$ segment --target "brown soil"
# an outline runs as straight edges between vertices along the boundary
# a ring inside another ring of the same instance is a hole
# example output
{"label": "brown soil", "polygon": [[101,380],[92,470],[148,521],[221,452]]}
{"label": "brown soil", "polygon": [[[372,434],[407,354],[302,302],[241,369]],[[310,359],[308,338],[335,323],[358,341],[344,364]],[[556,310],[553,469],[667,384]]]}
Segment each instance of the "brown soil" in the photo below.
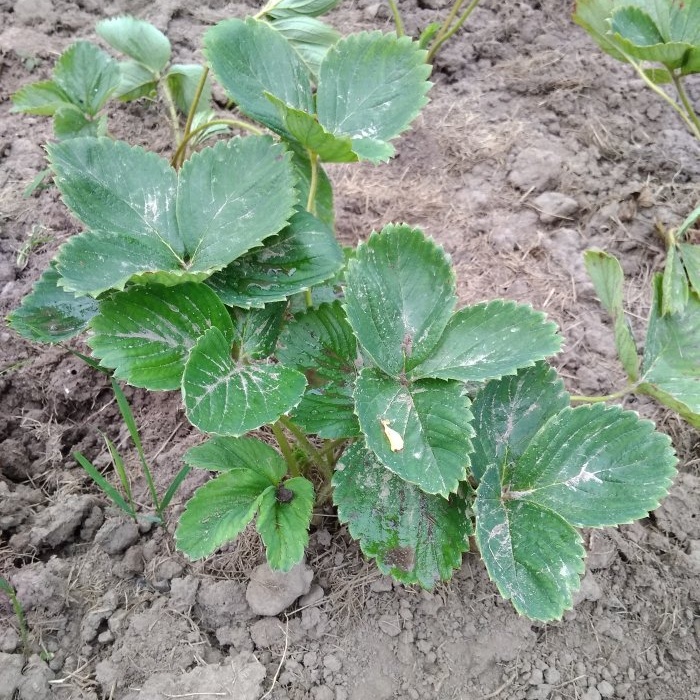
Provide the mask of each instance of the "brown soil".
{"label": "brown soil", "polygon": [[[255,617],[244,602],[245,581],[262,556],[254,534],[202,564],[190,565],[174,551],[170,534],[183,503],[204,477],[189,477],[173,506],[169,531],[145,526],[135,533],[117,517],[70,455],[78,449],[102,468],[109,463],[100,432],[107,432],[129,457],[138,500],[149,502],[107,381],[61,349],[30,346],[4,327],[0,332],[0,574],[13,581],[27,613],[34,656],[24,670],[11,606],[0,597],[0,698],[201,697],[204,691],[243,699],[265,697],[320,700],[416,698],[613,698],[689,700],[700,696],[700,439],[684,422],[650,401],[629,397],[623,401],[673,436],[681,468],[670,499],[644,522],[587,534],[587,571],[575,608],[556,624],[536,624],[519,617],[498,595],[478,557],[469,554],[452,582],[431,594],[394,585],[378,576],[330,513],[317,516],[309,553],[317,600],[273,620]],[[405,221],[425,229],[453,255],[463,303],[502,296],[532,303],[559,323],[567,345],[555,364],[576,393],[609,393],[623,383],[608,324],[582,268],[582,251],[596,245],[620,256],[626,273],[628,302],[639,339],[649,305],[649,280],[665,255],[656,226],[675,226],[697,202],[700,149],[669,112],[627,69],[599,53],[557,0],[483,1],[460,36],[447,46],[435,65],[430,105],[398,146],[398,155],[389,165],[333,167],[339,236],[351,244],[391,221]],[[195,5],[182,1],[0,0],[0,286],[2,315],[18,305],[62,241],[79,229],[50,187],[24,199],[21,192],[44,166],[42,144],[52,137],[49,120],[10,113],[9,95],[27,82],[49,76],[55,56],[77,37],[96,40],[93,29],[98,19],[127,11],[152,21],[169,35],[178,61],[198,60],[204,28],[223,18],[248,14],[253,6],[212,0]],[[184,417],[175,396],[127,390],[160,486],[178,471],[180,454],[200,439]],[[110,118],[111,134],[167,154],[171,138],[156,105],[119,106]],[[386,7],[370,0],[343,3],[330,19],[342,31],[391,27]],[[408,30],[424,27],[447,2],[440,0],[404,0]],[[573,201],[550,217],[542,192],[556,192]],[[230,675],[213,677],[217,663]],[[700,84],[690,94],[700,101]]]}

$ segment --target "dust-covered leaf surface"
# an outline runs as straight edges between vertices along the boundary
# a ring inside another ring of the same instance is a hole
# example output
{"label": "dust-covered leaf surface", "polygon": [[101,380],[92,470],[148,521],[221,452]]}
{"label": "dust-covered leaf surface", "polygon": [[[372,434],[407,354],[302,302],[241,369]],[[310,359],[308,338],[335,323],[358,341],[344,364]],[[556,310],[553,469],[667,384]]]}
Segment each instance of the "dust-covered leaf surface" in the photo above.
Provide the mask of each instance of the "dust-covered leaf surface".
{"label": "dust-covered leaf surface", "polygon": [[282,482],[277,489],[267,491],[261,498],[256,527],[262,538],[266,549],[267,561],[272,569],[288,571],[302,559],[308,542],[308,531],[313,512],[314,498],[314,488],[312,483],[303,477],[295,477]]}
{"label": "dust-covered leaf surface", "polygon": [[252,251],[234,261],[221,271],[213,275],[207,282],[226,304],[248,308],[260,308],[271,302],[284,301],[290,296],[331,278],[340,270],[344,262],[343,254],[331,228],[319,219],[304,211],[297,211],[291,218],[287,227],[274,237],[267,240],[264,247]]}
{"label": "dust-covered leaf surface", "polygon": [[22,299],[21,306],[8,315],[9,326],[23,337],[34,342],[55,343],[70,339],[85,330],[90,320],[98,311],[98,302],[91,298],[76,298],[74,294],[65,291],[58,283],[60,276],[53,265],[48,268],[34,285],[31,292]]}
{"label": "dust-covered leaf surface", "polygon": [[472,525],[466,501],[453,493],[448,500],[438,495],[427,494],[418,487],[403,480],[384,467],[361,441],[347,448],[339,463],[333,478],[334,501],[337,506],[340,521],[348,524],[352,536],[359,541],[364,554],[375,559],[379,569],[405,584],[418,584],[429,590],[439,581],[451,578],[453,571],[460,566],[463,552],[468,551]]}
{"label": "dust-covered leaf surface", "polygon": [[218,328],[230,344],[233,339],[233,326],[226,308],[213,292],[205,284],[185,283],[174,287],[160,285],[134,286],[100,303],[100,312],[91,321],[92,334],[87,342],[103,367],[114,369],[115,376],[133,385],[153,390],[171,390],[179,388],[188,354],[199,338],[211,327]]}
{"label": "dust-covered leaf surface", "polygon": [[[354,395],[360,426],[368,446],[385,466],[402,479],[418,486],[427,493],[440,494],[446,498],[457,490],[459,483],[466,478],[473,433],[469,400],[463,393],[463,385],[457,381],[422,380],[406,385],[374,369],[366,368],[359,373]],[[400,449],[388,439],[386,427],[397,433],[403,443]]]}
{"label": "dust-covered leaf surface", "polygon": [[448,256],[419,230],[403,225],[389,225],[379,233],[374,232],[366,242],[358,247],[357,257],[349,262],[346,275],[345,304],[348,319],[360,343],[376,365],[390,375],[396,377],[418,365],[428,357],[439,341],[452,313],[456,301],[455,278]]}
{"label": "dust-covered leaf surface", "polygon": [[496,300],[460,309],[452,317],[438,343],[426,360],[412,370],[409,375],[414,378],[429,377],[465,381],[483,381],[515,373],[517,369],[529,366],[560,351],[562,341],[555,324],[546,320],[545,314],[534,311],[530,306],[510,301]]}
{"label": "dust-covered leaf surface", "polygon": [[110,288],[122,289],[128,281],[150,276],[153,281],[170,284],[206,278],[283,228],[292,214],[296,198],[292,171],[285,150],[267,137],[248,137],[219,143],[192,156],[178,174],[167,161],[143,149],[105,138],[81,138],[49,146],[49,155],[57,184],[66,204],[90,230],[69,239],[58,252],[57,267],[66,290],[94,296]]}
{"label": "dust-covered leaf surface", "polygon": [[234,320],[234,343],[237,347],[239,357],[251,359],[259,359],[270,356],[274,351],[282,326],[286,307],[286,303],[272,303],[261,309],[246,309],[235,307],[228,309]]}
{"label": "dust-covered leaf surface", "polygon": [[190,353],[182,378],[182,388],[183,400],[189,421],[204,432],[219,435],[240,436],[249,431],[274,421],[299,403],[306,385],[305,376],[293,369],[273,364],[238,364],[231,357],[231,344],[217,328],[211,328],[202,335]]}

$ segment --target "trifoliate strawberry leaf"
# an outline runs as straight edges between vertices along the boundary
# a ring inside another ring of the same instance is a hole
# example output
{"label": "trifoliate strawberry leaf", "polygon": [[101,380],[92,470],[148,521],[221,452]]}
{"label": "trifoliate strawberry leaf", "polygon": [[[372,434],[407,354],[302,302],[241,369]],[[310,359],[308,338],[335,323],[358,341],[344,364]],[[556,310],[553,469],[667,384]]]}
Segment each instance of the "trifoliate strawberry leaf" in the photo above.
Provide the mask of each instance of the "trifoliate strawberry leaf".
{"label": "trifoliate strawberry leaf", "polygon": [[341,39],[327,54],[320,67],[317,95],[317,114],[320,123],[329,133],[351,137],[354,151],[362,158],[372,160],[386,160],[393,150],[388,143],[405,130],[427,102],[426,94],[431,85],[427,80],[432,69],[425,61],[427,53],[408,37],[398,38],[392,34],[378,32],[364,32]]}
{"label": "trifoliate strawberry leaf", "polygon": [[485,473],[478,489],[474,509],[476,516],[476,540],[490,577],[496,584],[501,595],[512,602],[518,612],[532,619],[546,621],[558,619],[573,605],[572,595],[580,586],[580,577],[585,569],[584,560],[585,552],[579,532],[560,516],[546,508],[524,501],[508,499],[502,496],[501,467],[492,464]]}
{"label": "trifoliate strawberry leaf", "polygon": [[472,444],[470,439],[474,434],[471,424],[470,401],[463,393],[463,385],[459,382],[428,379],[405,384],[376,370],[365,368],[358,375],[354,396],[361,429],[369,447],[384,465],[402,479],[418,486],[427,493],[440,494],[446,498],[457,490],[458,484],[466,478]]}
{"label": "trifoliate strawberry leaf", "polygon": [[254,517],[265,494],[270,493],[274,494],[276,486],[262,470],[252,464],[246,467],[230,469],[200,487],[188,502],[185,510],[181,517],[175,533],[177,548],[191,559],[199,559],[209,555],[222,545],[236,538]]}
{"label": "trifoliate strawberry leaf", "polygon": [[273,569],[288,571],[302,559],[308,542],[308,531],[313,512],[314,498],[314,488],[312,483],[303,477],[295,477],[282,482],[276,489],[265,491],[260,501],[256,527],[262,538],[265,545],[268,564]]}
{"label": "trifoliate strawberry leaf", "polygon": [[70,339],[85,330],[90,320],[98,311],[98,303],[90,298],[77,298],[60,287],[58,283],[60,276],[53,265],[48,268],[34,285],[31,292],[23,298],[21,306],[11,313],[8,318],[9,326],[23,337],[34,342],[55,343]]}
{"label": "trifoliate strawberry leaf", "polygon": [[183,400],[189,421],[204,432],[221,435],[239,436],[264,424],[271,423],[298,404],[306,386],[304,375],[290,368],[272,364],[238,364],[231,358],[231,344],[218,328],[211,328],[202,335],[191,351],[184,370],[182,381]]}
{"label": "trifoliate strawberry leaf", "polygon": [[474,450],[470,456],[472,474],[477,481],[481,480],[487,468],[493,464],[501,464],[507,455],[515,459],[520,457],[536,433],[546,421],[569,405],[569,396],[556,372],[545,363],[541,362],[533,367],[520,370],[516,376],[508,376],[490,382],[475,395],[472,408],[475,429]]}
{"label": "trifoliate strawberry leaf", "polygon": [[243,113],[284,136],[288,136],[277,109],[265,96],[265,92],[272,94],[285,104],[309,113],[313,112],[313,98],[310,71],[289,42],[266,22],[250,18],[246,20],[230,19],[219,23],[207,31],[204,37],[204,51],[218,80]]}
{"label": "trifoliate strawberry leaf", "polygon": [[54,69],[54,82],[69,98],[71,103],[86,114],[93,116],[98,112],[117,88],[120,78],[118,63],[96,45],[83,41],[79,41],[69,47],[59,58]]}
{"label": "trifoliate strawberry leaf", "polygon": [[472,533],[472,525],[466,502],[460,496],[452,494],[448,500],[440,496],[427,494],[418,487],[403,480],[385,468],[361,441],[348,447],[340,460],[333,478],[334,498],[340,521],[348,524],[351,535],[358,540],[365,555],[376,559],[378,568],[406,585],[417,584],[429,590],[439,581],[450,579],[454,570],[460,567],[463,552],[469,551],[469,537]]}
{"label": "trifoliate strawberry leaf", "polygon": [[267,97],[277,108],[285,128],[291,138],[304,148],[313,152],[324,162],[354,162],[358,160],[357,155],[353,152],[351,139],[346,136],[336,136],[326,131],[319,123],[317,118],[303,111],[292,108],[280,101],[273,95],[266,93]]}
{"label": "trifoliate strawberry leaf", "polygon": [[226,304],[248,308],[255,307],[260,308],[267,303],[286,300],[290,296],[333,277],[342,267],[344,260],[342,251],[332,230],[320,220],[303,210],[299,210],[291,218],[287,227],[276,236],[266,241],[265,246],[239,258],[209,279],[208,283]]}
{"label": "trifoliate strawberry leaf", "polygon": [[13,106],[11,111],[46,116],[52,116],[59,108],[72,105],[69,96],[53,81],[47,80],[29,84],[24,86],[11,96]]}
{"label": "trifoliate strawberry leaf", "polygon": [[625,316],[623,305],[623,270],[617,258],[605,252],[595,249],[585,251],[584,258],[585,267],[603,306],[613,319],[615,343],[619,359],[631,381],[636,381],[639,374],[639,358],[630,326]]}
{"label": "trifoliate strawberry leaf", "polygon": [[68,142],[50,145],[48,149],[57,184],[67,205],[91,230],[70,238],[57,255],[57,267],[66,290],[95,296],[109,288],[122,289],[127,282],[142,279],[169,284],[206,278],[281,230],[291,215],[296,198],[292,171],[285,150],[266,137],[248,137],[219,143],[192,156],[178,173],[163,159],[142,149],[108,139],[72,139]]}
{"label": "trifoliate strawberry leaf", "polygon": [[265,14],[271,17],[286,17],[302,15],[311,16],[318,16],[326,13],[338,5],[339,0],[280,0],[274,3],[269,9],[265,10]]}
{"label": "trifoliate strawberry leaf", "polygon": [[[179,110],[185,115],[189,114],[204,68],[195,64],[190,65],[174,64],[169,69],[165,77],[168,87]],[[209,109],[211,98],[211,81],[207,77],[197,105],[197,111]]]}
{"label": "trifoliate strawberry leaf", "polygon": [[638,391],[651,395],[677,412],[694,427],[700,428],[700,299],[694,294],[689,294],[687,304],[683,312],[663,315],[663,285],[661,277],[657,276],[654,281],[654,295],[650,314],[641,374],[642,383],[637,387]]}
{"label": "trifoliate strawberry leaf", "polygon": [[234,342],[239,358],[258,359],[267,357],[273,353],[281,330],[287,304],[282,302],[269,304],[261,309],[246,309],[235,307],[229,309],[234,321]]}
{"label": "trifoliate strawberry leaf", "polygon": [[545,314],[533,310],[530,306],[509,301],[496,300],[460,309],[450,319],[439,342],[427,358],[410,372],[411,378],[422,378],[427,377],[476,382],[513,374],[520,368],[531,366],[536,362],[560,351],[562,340],[554,323],[546,321]]}
{"label": "trifoliate strawberry leaf", "polygon": [[158,85],[158,81],[152,71],[135,60],[127,60],[119,63],[120,73],[120,81],[115,94],[119,99],[125,102],[132,101],[144,97],[150,97],[156,94]]}
{"label": "trifoliate strawberry leaf", "polygon": [[287,470],[286,464],[278,452],[269,445],[255,438],[245,437],[234,438],[228,437],[213,437],[201,444],[189,449],[183,457],[183,461],[192,468],[223,472],[245,469],[251,469],[266,477],[271,484],[277,485],[285,475]]}
{"label": "trifoliate strawberry leaf", "polygon": [[455,278],[447,255],[431,240],[427,239],[421,231],[404,225],[389,225],[379,233],[373,233],[367,242],[358,247],[357,257],[349,262],[346,274],[346,309],[348,319],[360,343],[375,364],[388,374],[397,377],[421,363],[430,355],[439,341],[452,313],[456,301]]}
{"label": "trifoliate strawberry leaf", "polygon": [[130,16],[123,16],[100,21],[96,26],[96,32],[113,48],[125,54],[150,70],[155,74],[160,73],[165,67],[170,59],[171,49],[170,43],[166,36],[150,23]]}
{"label": "trifoliate strawberry leaf", "polygon": [[226,308],[211,289],[199,283],[186,283],[173,287],[159,285],[133,286],[100,303],[100,312],[91,322],[92,334],[88,341],[101,366],[113,369],[116,377],[132,385],[154,390],[172,390],[180,387],[185,364],[190,351],[202,334],[211,327],[217,327],[230,345],[234,335],[231,319]]}
{"label": "trifoliate strawberry leaf", "polygon": [[271,21],[270,25],[288,41],[299,55],[315,80],[319,73],[321,63],[332,46],[337,43],[341,36],[333,27],[313,17],[296,15],[282,18]]}

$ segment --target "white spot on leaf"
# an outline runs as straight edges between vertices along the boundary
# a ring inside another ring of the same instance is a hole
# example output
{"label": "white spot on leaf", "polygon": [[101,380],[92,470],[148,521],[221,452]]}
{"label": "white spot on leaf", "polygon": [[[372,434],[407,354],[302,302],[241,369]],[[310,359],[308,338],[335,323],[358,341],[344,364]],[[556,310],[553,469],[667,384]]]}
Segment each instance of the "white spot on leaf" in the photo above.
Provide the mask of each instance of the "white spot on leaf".
{"label": "white spot on leaf", "polygon": [[402,450],[404,446],[404,441],[401,435],[397,431],[390,427],[390,421],[384,419],[380,419],[380,423],[389,442],[391,451],[393,452],[397,452]]}

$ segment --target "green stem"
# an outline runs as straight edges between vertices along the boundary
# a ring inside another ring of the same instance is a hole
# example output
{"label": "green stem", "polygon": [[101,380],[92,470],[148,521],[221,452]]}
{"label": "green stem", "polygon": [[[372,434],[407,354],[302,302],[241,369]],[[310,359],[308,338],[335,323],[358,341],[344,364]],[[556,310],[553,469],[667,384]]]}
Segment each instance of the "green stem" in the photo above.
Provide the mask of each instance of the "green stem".
{"label": "green stem", "polygon": [[297,461],[290,444],[280,424],[280,420],[270,426],[288,467],[290,474],[294,477],[301,475]]}
{"label": "green stem", "polygon": [[636,387],[636,385],[629,385],[622,390],[607,395],[593,396],[574,395],[570,396],[570,401],[584,403],[597,403],[615,400],[623,397],[632,392]]}
{"label": "green stem", "polygon": [[330,479],[332,475],[332,470],[330,470],[327,463],[321,456],[320,452],[308,439],[304,431],[286,416],[281,416],[278,422],[282,424],[294,437],[300,447],[311,461],[322,473],[326,479]]}
{"label": "green stem", "polygon": [[335,468],[335,453],[337,449],[347,443],[348,439],[344,438],[341,438],[329,441],[325,441],[327,442],[320,452],[321,455],[331,467]]}
{"label": "green stem", "polygon": [[180,131],[180,125],[179,118],[175,101],[171,91],[166,81],[160,81],[163,96],[167,106],[172,128],[174,141],[177,146],[181,141],[182,137]]}
{"label": "green stem", "polygon": [[405,35],[405,27],[397,4],[395,0],[387,0],[390,7],[396,28],[397,37],[401,37]]}
{"label": "green stem", "polygon": [[683,85],[681,78],[675,71],[671,71],[673,82],[679,97],[690,121],[693,124],[695,137],[700,141],[700,119],[695,112],[693,107]]}
{"label": "green stem", "polygon": [[[208,66],[205,66],[197,86],[195,93],[187,118],[183,136],[183,140],[188,141],[192,125],[204,88],[205,88],[209,70]],[[184,150],[180,158],[184,160]]]}
{"label": "green stem", "polygon": [[175,167],[175,163],[179,161],[189,141],[197,135],[211,126],[224,125],[249,131],[256,135],[262,135],[264,132],[253,125],[243,121],[235,119],[222,118],[212,120],[190,131],[186,138],[183,138],[176,152],[171,160],[171,164]]}
{"label": "green stem", "polygon": [[315,215],[316,213],[316,197],[318,185],[318,155],[310,149],[307,149],[308,154],[310,159],[311,171],[309,190],[306,209],[310,214]]}
{"label": "green stem", "polygon": [[[478,4],[480,0],[472,0],[464,12],[453,26],[445,23],[435,38],[428,53],[427,62],[431,63],[441,47],[461,28]],[[462,5],[462,0],[457,0],[452,10],[457,10],[452,17],[448,17],[451,23]]]}

